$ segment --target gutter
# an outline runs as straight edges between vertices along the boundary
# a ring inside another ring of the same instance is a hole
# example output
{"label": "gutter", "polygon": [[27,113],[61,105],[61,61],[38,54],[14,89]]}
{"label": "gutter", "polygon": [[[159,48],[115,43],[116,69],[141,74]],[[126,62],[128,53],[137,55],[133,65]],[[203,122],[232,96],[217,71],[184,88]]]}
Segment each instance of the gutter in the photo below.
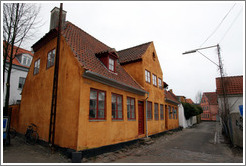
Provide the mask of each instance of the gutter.
{"label": "gutter", "polygon": [[83,76],[85,78],[102,83],[103,84],[111,86],[116,88],[119,89],[133,93],[144,96],[144,95],[149,92],[147,92],[141,89],[135,88],[126,84],[119,82],[113,79],[108,78],[97,73],[87,70],[83,73],[82,77]]}
{"label": "gutter", "polygon": [[145,92],[147,93],[147,98],[145,99],[146,103],[146,138],[148,138],[148,128],[147,121],[148,123],[147,114],[147,103],[149,96],[149,92]]}
{"label": "gutter", "polygon": [[168,99],[166,97],[165,101],[175,105],[176,105],[180,104],[176,102]]}

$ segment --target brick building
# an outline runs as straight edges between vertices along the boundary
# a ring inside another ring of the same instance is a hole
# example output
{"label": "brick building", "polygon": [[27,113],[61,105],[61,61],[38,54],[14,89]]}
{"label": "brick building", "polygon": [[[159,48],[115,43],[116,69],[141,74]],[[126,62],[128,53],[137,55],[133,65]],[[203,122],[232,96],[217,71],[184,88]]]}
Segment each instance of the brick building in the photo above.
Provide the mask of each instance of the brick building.
{"label": "brick building", "polygon": [[201,120],[205,120],[214,121],[218,120],[218,107],[217,96],[216,92],[204,92],[202,96],[201,102],[200,104],[201,108],[202,106],[203,112],[201,115]]}

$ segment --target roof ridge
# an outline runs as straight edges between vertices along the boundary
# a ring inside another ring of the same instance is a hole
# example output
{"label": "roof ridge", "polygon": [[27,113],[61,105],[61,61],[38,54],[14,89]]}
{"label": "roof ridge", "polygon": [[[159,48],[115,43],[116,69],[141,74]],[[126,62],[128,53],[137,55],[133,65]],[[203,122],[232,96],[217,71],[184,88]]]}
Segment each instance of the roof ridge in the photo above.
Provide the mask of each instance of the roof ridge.
{"label": "roof ridge", "polygon": [[[237,75],[235,76],[225,76],[222,78],[228,78],[239,77],[243,77],[243,75]],[[221,79],[221,77],[217,77],[216,79]]]}
{"label": "roof ridge", "polygon": [[131,47],[118,51],[117,52],[125,51],[131,49],[139,47],[145,45],[152,43],[154,41],[149,41],[151,42],[148,42],[138,45]]}

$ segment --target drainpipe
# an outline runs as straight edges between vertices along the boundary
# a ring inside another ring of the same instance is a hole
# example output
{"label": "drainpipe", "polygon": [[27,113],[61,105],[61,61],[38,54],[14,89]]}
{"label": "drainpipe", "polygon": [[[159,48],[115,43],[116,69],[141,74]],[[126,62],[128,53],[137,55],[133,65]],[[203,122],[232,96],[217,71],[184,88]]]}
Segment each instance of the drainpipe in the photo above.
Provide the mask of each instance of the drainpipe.
{"label": "drainpipe", "polygon": [[148,121],[147,116],[147,103],[149,96],[149,92],[145,92],[147,93],[147,98],[145,99],[146,103],[146,138],[148,138],[148,130],[147,119]]}

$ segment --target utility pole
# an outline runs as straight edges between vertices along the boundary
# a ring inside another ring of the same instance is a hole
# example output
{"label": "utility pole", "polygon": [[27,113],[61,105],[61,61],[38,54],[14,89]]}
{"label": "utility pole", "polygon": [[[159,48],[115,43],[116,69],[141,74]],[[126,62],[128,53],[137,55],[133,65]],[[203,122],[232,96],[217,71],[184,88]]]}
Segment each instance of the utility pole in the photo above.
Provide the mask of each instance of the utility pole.
{"label": "utility pole", "polygon": [[[225,89],[224,75],[223,68],[222,60],[221,59],[220,48],[219,44],[211,46],[208,47],[200,48],[184,52],[183,55],[197,52],[199,53],[213,63],[219,68],[220,72],[220,77],[221,81],[220,82],[222,90],[223,97],[223,101],[222,108],[223,106],[222,110],[221,117],[224,125],[222,126],[226,127],[226,131],[228,134],[228,126],[227,124],[228,120],[229,108],[227,108],[228,105],[226,92]],[[217,47],[217,51],[218,55],[219,64],[218,64],[214,62],[206,56],[200,52],[198,51],[200,50],[212,48],[214,47]],[[230,137],[230,134],[227,135]]]}
{"label": "utility pole", "polygon": [[54,71],[53,86],[52,98],[51,111],[50,119],[49,136],[49,143],[52,148],[54,148],[55,132],[56,115],[57,101],[57,97],[58,83],[58,79],[59,63],[60,45],[61,28],[62,18],[62,12],[63,4],[61,3],[60,2],[59,20],[58,24],[57,41],[56,53],[55,60],[55,67]]}

